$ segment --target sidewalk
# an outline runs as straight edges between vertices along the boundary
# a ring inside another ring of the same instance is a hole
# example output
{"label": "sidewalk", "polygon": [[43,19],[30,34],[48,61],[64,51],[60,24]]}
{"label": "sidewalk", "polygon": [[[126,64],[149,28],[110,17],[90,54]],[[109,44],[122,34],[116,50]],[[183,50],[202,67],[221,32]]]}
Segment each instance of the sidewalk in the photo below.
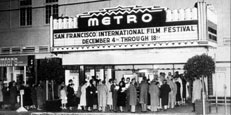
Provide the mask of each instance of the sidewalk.
{"label": "sidewalk", "polygon": [[[192,112],[192,106],[190,105],[186,105],[178,107],[177,107],[173,109],[168,109],[167,111],[151,112],[150,111],[145,113],[143,113],[138,110],[137,111],[136,113],[124,112],[120,113],[122,112],[82,112],[75,110],[71,111],[67,110],[58,112],[48,112],[42,111],[32,110],[28,112],[22,113],[18,113],[15,111],[4,110],[0,110],[0,115],[119,115],[134,115],[143,114],[147,114],[154,115],[152,114],[163,115],[198,115],[194,112]],[[211,115],[225,115],[225,106],[223,105],[219,105],[218,108],[218,113],[216,113],[216,110],[215,105],[211,105],[211,113],[208,114]],[[229,104],[227,107],[227,115],[230,115],[231,110],[230,112],[231,107]]]}

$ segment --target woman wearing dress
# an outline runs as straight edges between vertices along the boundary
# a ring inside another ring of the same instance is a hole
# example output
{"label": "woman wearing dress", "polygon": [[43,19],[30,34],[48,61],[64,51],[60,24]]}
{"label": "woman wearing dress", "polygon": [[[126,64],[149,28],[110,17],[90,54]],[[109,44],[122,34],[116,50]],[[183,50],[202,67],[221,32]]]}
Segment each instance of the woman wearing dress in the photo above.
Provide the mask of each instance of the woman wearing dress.
{"label": "woman wearing dress", "polygon": [[60,108],[65,109],[66,109],[67,99],[67,94],[64,86],[61,86],[60,91],[60,96],[62,107]]}
{"label": "woman wearing dress", "polygon": [[86,89],[88,85],[87,86],[87,82],[85,82],[81,88],[81,91],[80,102],[79,106],[82,107],[82,110],[86,110]]}
{"label": "woman wearing dress", "polygon": [[106,86],[104,81],[102,82],[103,81],[99,81],[99,85],[97,86],[98,94],[98,98],[99,110],[103,110],[101,111],[105,112],[106,106],[107,102],[106,104],[107,99],[107,95],[108,91],[107,86]]}
{"label": "woman wearing dress", "polygon": [[112,83],[112,79],[109,79],[109,82],[107,87],[108,89],[107,103],[107,104],[109,107],[109,111],[112,111],[113,108],[112,107],[113,104],[112,95],[111,87]]}

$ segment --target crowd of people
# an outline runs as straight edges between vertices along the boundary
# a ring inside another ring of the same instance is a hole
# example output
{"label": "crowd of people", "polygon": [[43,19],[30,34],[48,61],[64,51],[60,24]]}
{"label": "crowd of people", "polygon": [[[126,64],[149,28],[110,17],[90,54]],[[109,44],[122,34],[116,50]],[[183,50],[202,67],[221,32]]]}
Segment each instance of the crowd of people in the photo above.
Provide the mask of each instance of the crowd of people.
{"label": "crowd of people", "polygon": [[46,99],[45,98],[45,82],[44,84],[41,80],[37,85],[33,84],[26,84],[23,82],[18,82],[12,81],[7,84],[4,84],[1,80],[0,82],[0,108],[3,109],[9,109],[13,110],[17,109],[20,105],[20,90],[24,90],[23,103],[26,109],[36,108],[39,110],[41,110],[41,108],[44,104]]}
{"label": "crowd of people", "polygon": [[63,82],[60,87],[60,97],[62,104],[62,109],[68,109],[72,110],[76,106],[79,110],[86,111],[100,111],[105,112],[106,110],[111,111],[118,111],[122,112],[124,111],[137,112],[137,106],[141,106],[141,112],[152,111],[166,110],[169,108],[173,108],[180,105],[184,104],[189,96],[188,85],[188,81],[184,77],[177,72],[172,75],[170,71],[166,77],[166,73],[160,73],[160,75],[155,75],[154,79],[150,80],[145,77],[144,76],[139,84],[135,78],[130,79],[129,77],[125,79],[126,78],[122,78],[118,83],[116,79],[109,79],[108,83],[94,77],[87,82],[82,83],[78,88],[78,90],[75,94],[73,86],[73,81],[69,79],[69,83],[66,87]]}
{"label": "crowd of people", "polygon": [[[188,88],[188,82],[185,77],[177,72],[172,75],[170,71],[167,75],[161,72],[159,75],[154,75],[154,79],[150,80],[145,77],[144,76],[139,84],[135,78],[122,78],[118,83],[116,79],[109,79],[108,83],[94,77],[88,81],[83,82],[79,87],[77,91],[74,91],[74,87],[73,80],[70,79],[67,87],[64,82],[60,83],[57,87],[57,98],[61,100],[61,108],[70,110],[77,109],[83,111],[99,111],[106,112],[104,111],[124,112],[122,111],[136,112],[139,106],[142,112],[153,111],[153,112],[165,110],[181,105],[185,104],[187,99],[189,96],[190,88]],[[41,110],[45,103],[46,99],[46,93],[45,83],[41,81],[36,85],[35,84],[29,85],[24,85],[24,83],[19,84],[13,81],[6,86],[0,81],[0,103],[2,108],[16,109],[19,102],[19,90],[24,89],[23,104],[27,109],[34,109]],[[195,99],[192,100],[195,101]]]}

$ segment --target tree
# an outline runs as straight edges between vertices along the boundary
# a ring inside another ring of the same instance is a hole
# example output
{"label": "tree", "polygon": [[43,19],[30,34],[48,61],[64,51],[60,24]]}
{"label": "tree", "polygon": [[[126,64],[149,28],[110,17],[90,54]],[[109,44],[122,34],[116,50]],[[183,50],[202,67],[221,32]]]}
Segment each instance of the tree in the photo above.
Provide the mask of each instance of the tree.
{"label": "tree", "polygon": [[39,64],[38,73],[40,77],[41,80],[60,80],[62,75],[64,74],[64,70],[62,66],[61,59],[57,58],[50,58],[52,59],[47,59],[41,60]]}
{"label": "tree", "polygon": [[[188,59],[187,63],[184,65],[184,69],[186,72],[186,74],[192,82],[195,77],[202,77],[202,82],[204,85],[204,77],[207,77],[212,76],[213,73],[215,73],[215,63],[213,59],[209,56],[205,54],[201,54],[203,55],[198,55],[191,57],[193,58]],[[203,115],[205,115],[205,89],[203,84],[202,98],[203,110]]]}
{"label": "tree", "polygon": [[54,81],[60,81],[64,79],[62,78],[64,75],[64,70],[62,64],[61,59],[57,58],[52,58],[50,59],[43,59],[39,61],[38,68],[38,76],[41,80],[45,81],[43,80],[51,81],[51,91],[52,99],[54,99]]}
{"label": "tree", "polygon": [[215,74],[215,63],[213,59],[209,56],[205,54],[201,54],[203,55],[198,55],[191,57],[193,58],[188,59],[187,63],[184,66],[184,70],[185,70],[188,77],[192,80],[196,77],[206,77],[211,76],[214,72]]}

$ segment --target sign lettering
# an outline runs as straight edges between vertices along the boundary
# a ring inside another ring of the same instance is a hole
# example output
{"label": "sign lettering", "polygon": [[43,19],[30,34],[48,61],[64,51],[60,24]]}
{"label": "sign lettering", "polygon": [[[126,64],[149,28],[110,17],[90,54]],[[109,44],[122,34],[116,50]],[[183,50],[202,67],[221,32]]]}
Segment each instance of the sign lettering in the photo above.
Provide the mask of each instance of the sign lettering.
{"label": "sign lettering", "polygon": [[54,46],[64,46],[71,45],[69,46],[78,45],[86,45],[107,44],[126,43],[130,43],[151,42],[162,41],[183,40],[196,40],[197,38],[197,25],[185,25],[181,26],[173,26],[159,27],[141,28],[127,29],[113,30],[99,31],[79,32],[59,33],[55,33],[54,36]]}
{"label": "sign lettering", "polygon": [[165,23],[166,17],[166,13],[164,9],[162,8],[155,8],[151,7],[138,9],[139,8],[134,7],[130,7],[128,8],[131,10],[127,11],[128,9],[124,8],[114,9],[103,9],[107,12],[88,12],[88,14],[83,14],[78,16],[78,26],[80,30],[88,31],[88,30],[92,31],[93,30],[101,30],[118,29],[137,28],[149,27],[153,27],[157,25],[163,25],[161,24]]}
{"label": "sign lettering", "polygon": [[26,56],[21,56],[19,57],[0,57],[0,67],[13,66],[26,66],[28,62],[27,63],[28,57]]}

